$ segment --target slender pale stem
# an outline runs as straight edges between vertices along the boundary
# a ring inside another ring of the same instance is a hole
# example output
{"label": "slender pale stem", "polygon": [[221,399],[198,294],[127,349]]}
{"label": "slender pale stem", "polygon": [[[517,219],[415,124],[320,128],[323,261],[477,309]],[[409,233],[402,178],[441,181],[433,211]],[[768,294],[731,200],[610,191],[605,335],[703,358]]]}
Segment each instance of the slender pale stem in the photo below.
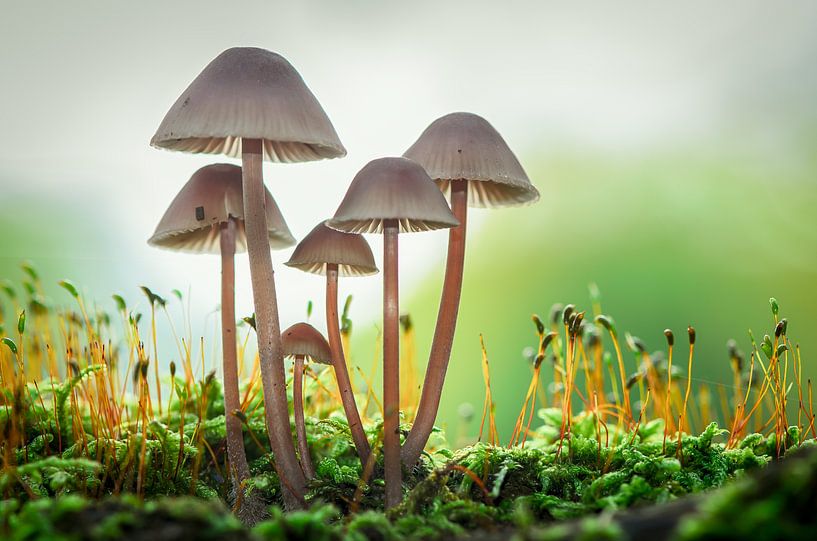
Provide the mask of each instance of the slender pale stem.
{"label": "slender pale stem", "polygon": [[401,452],[403,463],[407,466],[413,465],[419,458],[432,432],[438,411],[454,336],[460,299],[464,263],[467,214],[468,184],[465,180],[451,181],[451,205],[453,213],[461,225],[450,229],[447,262],[439,312],[421,396],[415,420]]}
{"label": "slender pale stem", "polygon": [[342,403],[353,440],[359,457],[364,468],[371,451],[356,404],[343,349],[339,326],[338,311],[338,266],[334,264],[327,264],[326,309],[327,327],[333,365]]}
{"label": "slender pale stem", "polygon": [[256,326],[266,418],[270,442],[278,469],[283,477],[281,484],[287,508],[301,507],[306,487],[306,481],[297,459],[290,427],[286,389],[286,383],[275,287],[265,212],[265,195],[262,172],[262,141],[255,139],[242,139],[242,176],[245,226],[256,320]]}
{"label": "slender pale stem", "polygon": [[[157,401],[159,416],[163,415],[162,414],[161,382],[160,378],[159,369],[158,353],[155,308],[155,304],[151,298],[151,326],[153,347],[154,359],[154,366],[157,394]],[[87,322],[87,315],[86,320]]]}
{"label": "slender pale stem", "polygon": [[399,334],[398,255],[398,224],[396,220],[385,220],[384,225],[384,254],[383,333],[383,387],[384,431],[383,444],[385,487],[385,505],[387,509],[398,505],[402,499],[402,473],[400,453],[399,416]]}
{"label": "slender pale stem", "polygon": [[232,219],[221,225],[220,238],[221,264],[221,302],[222,348],[226,430],[227,451],[233,485],[237,498],[242,495],[241,485],[249,476],[249,469],[245,453],[241,421],[233,413],[241,409],[239,393],[235,315],[234,287],[235,277],[234,263],[236,226]]}
{"label": "slender pale stem", "polygon": [[309,479],[314,478],[315,474],[308,446],[306,434],[304,414],[303,380],[304,368],[304,355],[295,355],[293,386],[293,406],[296,430],[302,468],[305,476]]}
{"label": "slender pale stem", "polygon": [[[690,427],[687,418],[687,408],[689,399],[691,392],[692,370],[692,364],[694,353],[694,343],[691,343],[689,349],[687,381],[681,416],[681,426],[679,426],[679,431],[686,429],[689,433]],[[686,427],[683,425],[686,424]]]}
{"label": "slender pale stem", "polygon": [[627,377],[619,344],[616,333],[612,331],[609,331],[614,347],[618,361],[621,384],[622,391],[623,411],[628,423],[632,423],[633,420],[630,399],[629,388],[626,381]]}

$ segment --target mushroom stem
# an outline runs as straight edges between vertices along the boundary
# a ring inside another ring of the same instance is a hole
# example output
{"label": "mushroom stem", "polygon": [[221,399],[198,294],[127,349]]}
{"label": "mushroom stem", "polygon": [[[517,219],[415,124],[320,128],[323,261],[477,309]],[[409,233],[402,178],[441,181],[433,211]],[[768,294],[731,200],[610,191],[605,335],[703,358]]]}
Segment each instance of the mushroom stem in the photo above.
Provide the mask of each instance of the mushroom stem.
{"label": "mushroom stem", "polygon": [[297,459],[290,429],[286,389],[286,383],[275,287],[266,220],[262,165],[262,144],[260,139],[242,139],[242,178],[245,228],[250,268],[265,409],[265,415],[271,447],[279,470],[284,478],[281,482],[286,508],[302,507],[306,481]]}
{"label": "mushroom stem", "polygon": [[399,311],[398,288],[398,223],[396,219],[384,220],[383,234],[384,238],[384,288],[383,301],[384,305],[383,320],[383,397],[384,416],[383,427],[384,432],[383,443],[385,490],[385,508],[392,508],[402,501],[402,474],[400,454],[399,415]]}
{"label": "mushroom stem", "polygon": [[221,225],[220,238],[221,266],[221,310],[223,371],[227,452],[230,465],[230,472],[236,497],[240,499],[243,495],[242,484],[249,476],[249,469],[245,453],[241,421],[233,413],[241,409],[239,394],[235,316],[234,284],[235,280],[234,265],[236,224],[231,219]]}
{"label": "mushroom stem", "polygon": [[309,479],[313,479],[315,474],[307,442],[305,424],[303,391],[304,355],[295,355],[293,386],[293,404],[295,423],[301,462],[301,466],[305,476]]}
{"label": "mushroom stem", "polygon": [[338,311],[338,264],[327,264],[326,306],[327,328],[330,348],[332,353],[332,361],[341,400],[355,447],[364,469],[371,451],[356,404],[343,349],[339,326]]}
{"label": "mushroom stem", "polygon": [[460,225],[450,229],[446,269],[437,321],[416,418],[403,446],[401,454],[403,463],[408,467],[415,464],[423,451],[433,429],[438,411],[455,331],[460,298],[464,263],[468,191],[468,182],[464,180],[451,180],[451,208]]}

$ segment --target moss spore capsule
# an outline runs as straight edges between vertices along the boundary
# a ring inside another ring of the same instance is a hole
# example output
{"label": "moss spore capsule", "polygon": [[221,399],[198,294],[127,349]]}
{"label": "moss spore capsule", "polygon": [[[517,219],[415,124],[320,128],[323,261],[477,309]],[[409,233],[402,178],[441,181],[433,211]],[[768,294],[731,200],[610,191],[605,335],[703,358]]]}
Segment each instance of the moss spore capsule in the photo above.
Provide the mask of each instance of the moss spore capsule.
{"label": "moss spore capsule", "polygon": [[779,314],[779,304],[776,298],[773,297],[769,299],[770,306],[773,314],[775,318],[777,318]]}
{"label": "moss spore capsule", "polygon": [[569,325],[571,315],[573,315],[576,307],[572,304],[568,304],[564,309],[562,313],[562,321],[564,325]]}
{"label": "moss spore capsule", "polygon": [[532,317],[532,322],[533,320],[535,327],[536,325],[537,333],[540,334],[544,334],[545,330],[545,326],[537,314],[533,314]]}
{"label": "moss spore capsule", "polygon": [[596,323],[602,326],[615,337],[617,337],[617,334],[614,323],[611,317],[604,315],[600,315],[595,318]]}
{"label": "moss spore capsule", "polygon": [[551,307],[549,315],[549,320],[551,325],[554,326],[558,324],[562,316],[564,309],[564,305],[560,303],[556,303]]}

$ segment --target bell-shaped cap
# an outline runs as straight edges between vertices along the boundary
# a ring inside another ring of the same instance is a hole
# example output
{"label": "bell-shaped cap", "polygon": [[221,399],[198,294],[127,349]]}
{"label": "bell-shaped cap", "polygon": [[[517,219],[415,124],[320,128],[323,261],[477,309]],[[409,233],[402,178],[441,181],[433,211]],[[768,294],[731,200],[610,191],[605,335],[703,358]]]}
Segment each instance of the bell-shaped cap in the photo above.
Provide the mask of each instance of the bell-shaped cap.
{"label": "bell-shaped cap", "polygon": [[404,153],[405,157],[413,160],[423,166],[431,178],[435,180],[446,195],[450,192],[450,180],[468,180],[468,205],[475,207],[494,207],[517,206],[535,202],[539,199],[539,192],[532,184],[518,160],[496,129],[482,117],[472,113],[456,112],[444,116],[431,123],[412,146]]}
{"label": "bell-shaped cap", "polygon": [[152,146],[185,152],[223,154],[233,157],[241,157],[241,138],[262,139],[264,159],[275,162],[301,162],[345,156],[346,152],[325,112],[294,67],[281,55],[259,48],[237,47],[225,50],[209,64],[180,96],[168,112],[151,141]]}
{"label": "bell-shaped cap", "polygon": [[420,165],[406,158],[389,157],[373,160],[361,169],[354,178],[333,218],[325,223],[331,228],[352,233],[382,233],[384,220],[398,220],[400,233],[432,230],[458,226],[459,222],[452,213],[443,195]]}
{"label": "bell-shaped cap", "polygon": [[295,323],[282,333],[282,339],[283,351],[285,356],[297,356],[301,355],[309,357],[315,362],[323,364],[331,364],[332,357],[330,347],[327,341],[319,331],[307,323]]}
{"label": "bell-shaped cap", "polygon": [[[241,167],[229,164],[213,164],[201,168],[195,172],[174,199],[160,221],[153,235],[148,241],[150,245],[177,251],[197,253],[220,253],[220,225],[231,219],[236,220],[236,252],[246,251],[246,237],[244,229],[244,215]],[[273,250],[293,246],[295,241],[277,205],[269,192],[265,190],[265,204],[270,246]]]}
{"label": "bell-shaped cap", "polygon": [[342,232],[328,227],[322,222],[314,228],[307,236],[302,239],[293,252],[289,261],[284,264],[313,274],[326,275],[328,263],[338,265],[338,274],[342,276],[365,276],[374,274],[378,272],[370,246],[362,235]]}

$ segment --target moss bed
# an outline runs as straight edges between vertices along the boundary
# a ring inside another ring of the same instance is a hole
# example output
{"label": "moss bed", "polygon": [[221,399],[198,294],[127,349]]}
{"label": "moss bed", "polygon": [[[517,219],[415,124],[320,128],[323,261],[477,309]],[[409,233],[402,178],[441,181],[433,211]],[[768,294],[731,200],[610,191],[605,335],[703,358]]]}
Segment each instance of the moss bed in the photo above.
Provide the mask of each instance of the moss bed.
{"label": "moss bed", "polygon": [[[257,365],[241,387],[242,409],[230,413],[239,418],[251,474],[237,495],[227,473],[225,407],[221,384],[213,372],[193,368],[190,341],[179,343],[180,371],[170,362],[170,376],[155,390],[148,384],[158,373],[139,330],[155,329],[155,311],[148,324],[114,295],[124,331],[117,332],[113,317],[101,311],[91,313],[71,283],[60,282],[77,303],[78,311],[55,308],[42,297],[33,269],[24,310],[8,288],[3,289],[15,305],[16,325],[6,320],[0,355],[0,540],[177,540],[238,539],[267,540],[572,539],[806,539],[817,526],[817,446],[810,381],[804,386],[799,348],[787,338],[787,326],[772,298],[775,334],[753,342],[749,364],[735,346],[729,346],[736,384],[732,407],[722,407],[729,431],[712,421],[694,434],[685,418],[688,409],[700,419],[711,419],[702,394],[690,396],[691,381],[658,354],[648,354],[637,338],[627,335],[627,344],[639,369],[627,376],[612,319],[598,315],[595,327],[577,327],[564,342],[587,346],[578,357],[556,337],[548,357],[544,322],[534,317],[539,344],[531,385],[510,446],[500,446],[494,423],[487,356],[483,360],[486,388],[487,440],[454,449],[437,430],[417,465],[403,470],[403,503],[385,512],[381,446],[383,427],[379,409],[362,394],[364,425],[376,459],[362,466],[327,373],[310,374],[306,424],[308,449],[316,468],[301,509],[284,513],[281,483],[269,443]],[[595,405],[578,411],[562,398],[560,407],[535,407],[538,371],[545,359],[558,371],[582,361],[585,388],[571,379],[568,385],[579,396],[594,396]],[[621,387],[639,394],[634,416],[616,391],[615,363],[620,366]],[[606,365],[613,390],[600,408],[597,395],[607,388],[601,376]],[[618,363],[604,350],[599,328],[608,329]],[[548,321],[552,329],[560,329],[564,308]],[[167,304],[144,287],[153,307]],[[690,328],[689,368],[696,333]],[[404,438],[412,425],[400,426]],[[154,398],[163,387],[165,399]]]}
{"label": "moss bed", "polygon": [[[279,489],[268,455],[258,455],[253,462],[253,487],[270,506],[270,516],[249,529],[229,512],[230,495],[215,463],[202,464],[194,487],[187,470],[171,482],[169,464],[179,449],[166,442],[150,449],[145,498],[125,493],[112,497],[112,477],[105,474],[105,462],[73,457],[72,449],[28,463],[0,476],[0,491],[13,497],[0,502],[0,533],[8,540],[221,539],[373,539],[449,539],[453,537],[539,539],[588,538],[638,539],[651,528],[667,539],[738,538],[745,533],[764,539],[793,538],[817,525],[814,511],[817,500],[817,454],[814,440],[802,439],[796,426],[789,430],[783,458],[775,461],[778,445],[774,437],[751,434],[729,450],[721,442],[724,432],[713,422],[699,436],[683,436],[680,451],[677,442],[663,440],[663,421],[646,423],[635,432],[618,434],[600,445],[592,415],[577,417],[572,437],[560,445],[546,436],[558,429],[559,410],[541,410],[540,437],[524,447],[508,448],[481,443],[455,451],[442,447],[407,475],[407,495],[402,506],[385,514],[382,509],[382,483],[376,470],[371,484],[360,485],[361,468],[342,420],[312,421],[314,453],[321,458],[308,497],[309,510],[284,513],[280,510]],[[205,432],[207,446],[217,452],[223,445],[223,415],[214,407]]]}

